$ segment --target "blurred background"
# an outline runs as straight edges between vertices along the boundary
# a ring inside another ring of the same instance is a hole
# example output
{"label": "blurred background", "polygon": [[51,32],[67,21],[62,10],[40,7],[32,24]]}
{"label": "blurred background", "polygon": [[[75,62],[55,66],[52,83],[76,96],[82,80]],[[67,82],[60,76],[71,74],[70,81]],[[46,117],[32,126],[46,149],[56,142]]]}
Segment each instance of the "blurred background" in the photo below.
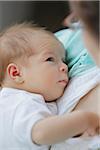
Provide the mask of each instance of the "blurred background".
{"label": "blurred background", "polygon": [[53,32],[57,31],[63,28],[64,28],[62,24],[63,20],[70,12],[69,8],[68,1],[0,1],[0,30],[1,30],[7,26],[11,25],[15,23],[26,21],[32,21],[37,24],[41,26],[45,27],[49,30]]}

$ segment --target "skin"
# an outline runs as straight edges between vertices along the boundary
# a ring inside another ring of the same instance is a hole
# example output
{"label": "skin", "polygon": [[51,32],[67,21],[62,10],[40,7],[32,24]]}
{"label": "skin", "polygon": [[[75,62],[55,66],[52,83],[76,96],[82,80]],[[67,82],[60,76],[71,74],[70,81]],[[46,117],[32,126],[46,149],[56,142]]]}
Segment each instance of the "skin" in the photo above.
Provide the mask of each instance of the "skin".
{"label": "skin", "polygon": [[[99,89],[100,91],[100,85],[99,85],[94,88],[87,94],[83,97],[82,97],[77,105],[74,110],[86,110],[87,111],[88,110],[94,112],[95,112],[100,115],[100,104],[99,100],[100,94]],[[90,106],[91,103],[91,108]],[[95,98],[95,102],[94,100]]]}

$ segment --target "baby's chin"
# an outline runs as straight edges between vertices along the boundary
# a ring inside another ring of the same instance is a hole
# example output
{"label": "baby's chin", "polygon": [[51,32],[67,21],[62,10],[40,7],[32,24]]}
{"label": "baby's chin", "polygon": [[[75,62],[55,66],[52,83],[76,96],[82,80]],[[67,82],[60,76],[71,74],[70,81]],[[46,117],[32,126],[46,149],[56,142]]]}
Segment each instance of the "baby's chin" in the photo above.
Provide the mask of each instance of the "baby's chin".
{"label": "baby's chin", "polygon": [[64,91],[56,95],[50,96],[45,96],[47,97],[44,96],[46,102],[51,102],[55,101],[61,97],[63,96]]}

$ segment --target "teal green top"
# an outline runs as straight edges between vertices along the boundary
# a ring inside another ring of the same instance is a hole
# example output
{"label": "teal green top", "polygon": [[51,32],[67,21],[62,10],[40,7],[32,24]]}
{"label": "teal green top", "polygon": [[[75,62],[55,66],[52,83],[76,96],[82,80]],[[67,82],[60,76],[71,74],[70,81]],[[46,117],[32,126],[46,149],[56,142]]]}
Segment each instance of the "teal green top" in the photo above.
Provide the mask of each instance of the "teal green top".
{"label": "teal green top", "polygon": [[85,73],[91,68],[95,66],[95,64],[93,60],[89,54],[83,43],[82,35],[81,34],[81,30],[75,31],[70,30],[72,29],[65,29],[55,33],[55,35],[63,44],[65,48],[66,52],[66,54],[65,61],[68,66],[69,72],[69,78],[71,78],[75,76],[79,76]]}

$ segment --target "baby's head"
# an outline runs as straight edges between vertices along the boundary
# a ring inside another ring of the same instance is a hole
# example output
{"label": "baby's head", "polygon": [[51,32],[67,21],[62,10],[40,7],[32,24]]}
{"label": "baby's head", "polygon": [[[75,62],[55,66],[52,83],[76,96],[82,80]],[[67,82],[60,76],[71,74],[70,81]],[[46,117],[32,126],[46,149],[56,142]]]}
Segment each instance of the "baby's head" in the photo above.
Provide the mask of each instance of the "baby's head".
{"label": "baby's head", "polygon": [[65,87],[66,86],[68,82],[68,78],[67,73],[68,71],[67,66],[64,62],[65,56],[65,51],[62,44],[60,43],[52,33],[43,29],[44,28],[37,27],[29,23],[24,23],[22,24],[18,24],[11,27],[1,33],[0,38],[0,83],[2,87],[7,87],[20,89],[25,90],[29,92],[35,93],[43,95],[46,101],[50,101],[54,100],[58,98],[63,94]]}

